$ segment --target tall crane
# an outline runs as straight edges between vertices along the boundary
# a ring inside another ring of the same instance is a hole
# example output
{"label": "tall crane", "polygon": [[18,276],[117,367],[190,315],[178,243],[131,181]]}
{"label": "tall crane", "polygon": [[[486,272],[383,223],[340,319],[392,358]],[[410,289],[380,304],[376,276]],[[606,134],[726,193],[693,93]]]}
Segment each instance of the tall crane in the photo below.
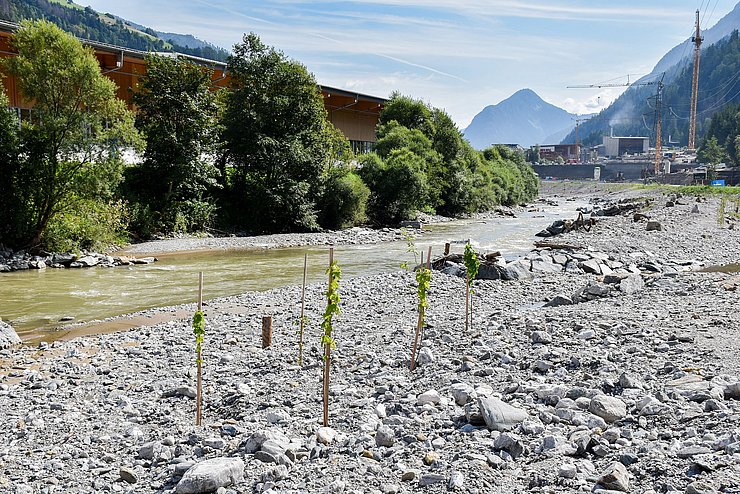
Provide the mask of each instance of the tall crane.
{"label": "tall crane", "polygon": [[567,86],[567,88],[597,88],[620,87],[632,87],[657,85],[655,109],[655,129],[656,137],[654,167],[655,176],[658,176],[660,169],[660,165],[662,161],[662,148],[661,144],[662,134],[662,97],[664,86],[663,79],[665,74],[663,74],[659,80],[654,80],[642,82],[630,82],[627,74],[627,83],[617,83],[599,84],[579,85]]}
{"label": "tall crane", "polygon": [[697,114],[698,89],[701,45],[703,38],[700,34],[700,22],[699,9],[696,12],[696,33],[692,40],[695,45],[692,84],[692,91],[690,107],[689,136],[688,134],[688,149],[691,151],[695,150],[696,122]]}

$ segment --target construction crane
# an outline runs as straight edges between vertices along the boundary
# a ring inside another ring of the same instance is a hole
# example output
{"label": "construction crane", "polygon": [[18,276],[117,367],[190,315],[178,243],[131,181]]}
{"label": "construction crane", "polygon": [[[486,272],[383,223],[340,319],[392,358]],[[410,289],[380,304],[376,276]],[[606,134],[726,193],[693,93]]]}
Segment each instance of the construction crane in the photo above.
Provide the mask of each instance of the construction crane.
{"label": "construction crane", "polygon": [[700,22],[699,9],[696,12],[696,33],[692,40],[695,45],[692,84],[692,91],[690,107],[689,136],[688,134],[688,147],[689,151],[695,150],[696,123],[697,113],[698,87],[701,46],[703,39],[700,34]]}
{"label": "construction crane", "polygon": [[628,87],[648,86],[657,85],[655,109],[655,126],[656,140],[655,149],[654,172],[657,177],[660,172],[660,165],[662,161],[662,148],[661,144],[662,132],[662,97],[664,86],[663,79],[665,74],[663,73],[660,80],[653,80],[642,82],[630,82],[628,73],[626,83],[591,84],[587,85],[579,85],[567,86],[567,88],[577,88],[581,89],[588,88]]}

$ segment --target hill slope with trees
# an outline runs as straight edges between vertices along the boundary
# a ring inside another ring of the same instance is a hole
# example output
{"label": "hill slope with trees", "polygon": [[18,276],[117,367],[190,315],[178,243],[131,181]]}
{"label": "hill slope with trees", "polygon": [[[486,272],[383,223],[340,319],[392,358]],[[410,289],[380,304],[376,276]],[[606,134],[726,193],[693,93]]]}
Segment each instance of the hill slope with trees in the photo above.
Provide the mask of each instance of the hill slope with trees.
{"label": "hill slope with trees", "polygon": [[[699,139],[704,135],[713,115],[727,105],[740,101],[740,38],[735,30],[730,36],[702,50],[699,80],[697,135]],[[628,136],[651,135],[651,145],[654,145],[654,99],[657,85],[631,87],[613,103],[595,117],[581,125],[579,132],[581,142],[585,145],[601,145],[601,137],[613,131],[614,135]],[[688,140],[689,110],[691,96],[693,65],[674,66],[675,74],[667,72],[663,101],[663,144],[667,144],[669,138],[680,145],[686,145]],[[574,136],[572,132],[562,142],[574,142]]]}
{"label": "hill slope with trees", "polygon": [[185,35],[176,35],[172,33],[159,33],[153,30],[130,22],[109,14],[102,14],[89,7],[83,7],[68,0],[0,0],[0,19],[17,23],[26,20],[46,19],[52,22],[66,31],[80,38],[145,51],[155,51],[160,52],[173,51],[214,60],[225,61],[229,55],[227,51],[204,42],[196,44]]}

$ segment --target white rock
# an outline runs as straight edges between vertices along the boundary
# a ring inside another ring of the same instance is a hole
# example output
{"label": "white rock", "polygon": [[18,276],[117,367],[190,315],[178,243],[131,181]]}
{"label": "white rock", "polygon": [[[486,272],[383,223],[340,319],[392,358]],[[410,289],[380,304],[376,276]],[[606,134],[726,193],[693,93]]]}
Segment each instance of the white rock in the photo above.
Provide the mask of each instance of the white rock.
{"label": "white rock", "polygon": [[441,400],[439,393],[435,390],[429,390],[417,396],[417,404],[421,405],[430,404],[439,404]]}
{"label": "white rock", "polygon": [[526,420],[529,416],[525,410],[514,407],[494,397],[478,397],[478,404],[487,426],[489,429],[502,432],[511,430],[518,424]]}
{"label": "white rock", "polygon": [[240,458],[214,458],[196,464],[189,469],[177,485],[176,490],[177,494],[194,494],[210,492],[214,491],[220,488],[235,484],[243,480],[245,464]]}

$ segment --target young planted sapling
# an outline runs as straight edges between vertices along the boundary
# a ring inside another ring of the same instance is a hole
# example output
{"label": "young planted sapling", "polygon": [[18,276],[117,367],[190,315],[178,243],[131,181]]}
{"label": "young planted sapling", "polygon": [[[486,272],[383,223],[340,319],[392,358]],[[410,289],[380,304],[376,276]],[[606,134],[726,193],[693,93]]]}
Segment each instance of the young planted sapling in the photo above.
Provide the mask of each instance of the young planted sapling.
{"label": "young planted sapling", "polygon": [[328,427],[328,410],[331,350],[337,345],[333,337],[333,317],[340,313],[340,308],[339,283],[341,274],[341,270],[338,264],[333,258],[333,247],[330,251],[329,267],[326,272],[328,275],[328,287],[326,293],[327,303],[321,326],[323,330],[322,340],[321,341],[324,348],[323,400],[323,425]]}
{"label": "young planted sapling", "polygon": [[470,243],[468,242],[465,247],[464,255],[463,257],[466,268],[466,274],[465,325],[466,333],[472,325],[472,292],[471,288],[472,282],[477,276],[480,265],[476,252],[473,249]]}

